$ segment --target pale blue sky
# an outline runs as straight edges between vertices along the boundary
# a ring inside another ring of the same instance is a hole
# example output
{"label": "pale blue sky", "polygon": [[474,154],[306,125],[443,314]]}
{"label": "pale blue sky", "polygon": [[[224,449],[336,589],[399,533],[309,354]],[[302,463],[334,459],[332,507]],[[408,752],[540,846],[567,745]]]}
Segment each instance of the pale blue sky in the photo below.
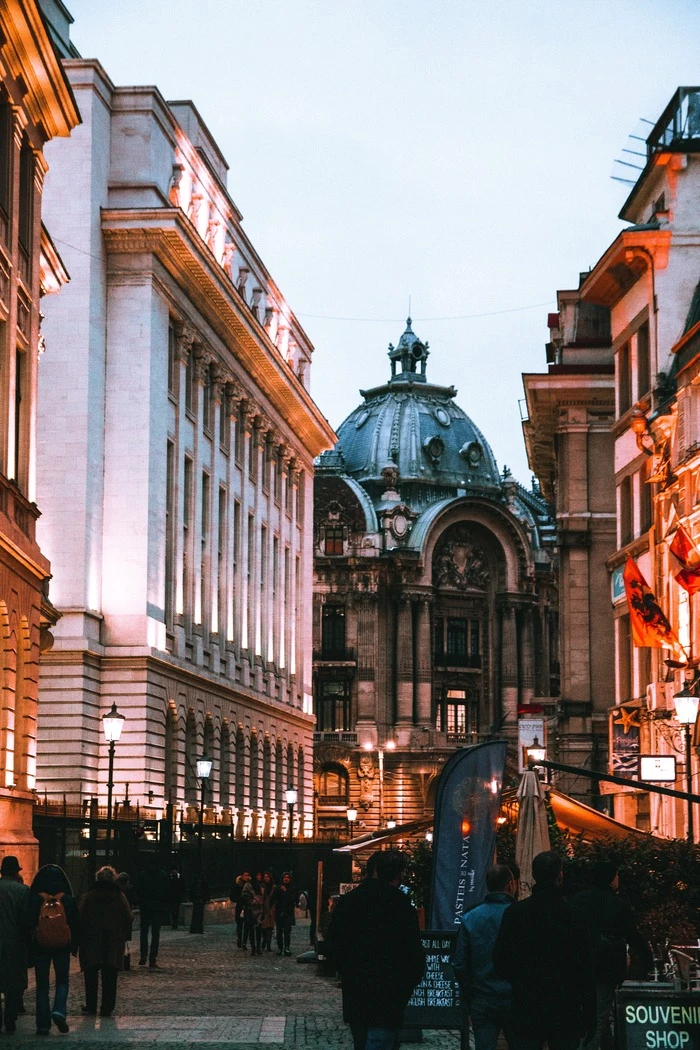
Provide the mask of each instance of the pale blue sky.
{"label": "pale blue sky", "polygon": [[[387,344],[399,340],[410,294],[415,332],[431,343],[428,378],[459,387],[458,401],[483,431],[498,460],[530,484],[520,423],[521,372],[545,370],[546,316],[558,289],[576,286],[579,271],[595,263],[621,226],[616,216],[629,188],[610,180],[613,164],[642,116],[655,121],[678,84],[700,83],[700,4],[694,0],[330,0],[66,0],[75,18],[72,37],[84,57],[98,57],[116,84],[157,84],[166,98],[193,98],[230,164],[229,191],[243,213],[245,229],[316,346],[311,392],[335,427],[359,401],[358,388],[374,386],[388,375]],[[432,319],[489,313],[495,316],[454,320]]]}

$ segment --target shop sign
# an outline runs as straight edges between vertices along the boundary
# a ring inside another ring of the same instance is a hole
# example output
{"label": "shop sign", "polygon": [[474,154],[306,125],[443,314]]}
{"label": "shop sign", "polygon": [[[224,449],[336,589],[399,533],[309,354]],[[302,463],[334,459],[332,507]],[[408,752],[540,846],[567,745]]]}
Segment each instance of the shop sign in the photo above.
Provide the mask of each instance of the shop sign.
{"label": "shop sign", "polygon": [[458,1029],[462,1026],[463,1020],[459,986],[454,975],[452,960],[458,932],[423,931],[421,937],[426,959],[425,976],[415,989],[406,1009],[404,1020],[405,1025],[414,1027]]}
{"label": "shop sign", "polygon": [[616,1050],[697,1050],[700,1045],[700,998],[699,994],[659,990],[651,983],[648,991],[643,989],[628,991],[624,987],[616,993]]}

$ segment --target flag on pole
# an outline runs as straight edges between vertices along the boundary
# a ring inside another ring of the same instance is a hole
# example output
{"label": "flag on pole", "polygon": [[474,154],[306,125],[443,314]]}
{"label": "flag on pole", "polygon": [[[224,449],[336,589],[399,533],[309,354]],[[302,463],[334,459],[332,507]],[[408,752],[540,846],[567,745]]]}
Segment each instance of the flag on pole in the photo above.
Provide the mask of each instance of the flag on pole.
{"label": "flag on pole", "polygon": [[623,577],[630,616],[633,644],[638,647],[669,648],[685,659],[684,651],[670,624],[634,560],[629,556],[625,566]]}
{"label": "flag on pole", "polygon": [[672,542],[669,547],[670,552],[680,564],[680,569],[675,575],[676,581],[691,595],[700,591],[700,552],[682,524],[679,523]]}

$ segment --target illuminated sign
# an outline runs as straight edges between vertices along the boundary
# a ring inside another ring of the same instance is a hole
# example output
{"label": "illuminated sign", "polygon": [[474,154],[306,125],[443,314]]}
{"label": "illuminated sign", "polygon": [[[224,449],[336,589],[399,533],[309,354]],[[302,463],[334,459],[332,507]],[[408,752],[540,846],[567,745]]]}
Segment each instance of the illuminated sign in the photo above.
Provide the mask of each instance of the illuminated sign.
{"label": "illuminated sign", "polygon": [[673,783],[676,779],[676,760],[674,756],[660,755],[639,755],[639,779],[648,782],[664,782]]}

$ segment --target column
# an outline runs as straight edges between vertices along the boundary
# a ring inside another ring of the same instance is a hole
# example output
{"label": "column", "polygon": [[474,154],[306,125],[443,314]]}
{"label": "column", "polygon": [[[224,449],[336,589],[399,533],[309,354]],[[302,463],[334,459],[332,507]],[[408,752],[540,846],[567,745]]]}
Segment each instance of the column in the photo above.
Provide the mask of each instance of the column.
{"label": "column", "polygon": [[396,643],[397,647],[397,682],[396,689],[397,711],[397,723],[413,724],[413,690],[414,670],[413,647],[412,603],[409,599],[401,597],[398,602]]}
{"label": "column", "polygon": [[530,704],[534,695],[535,675],[533,608],[529,606],[521,609],[520,614],[519,649],[518,654],[519,676],[519,699],[522,704]]}
{"label": "column", "polygon": [[506,599],[502,603],[500,608],[501,642],[500,662],[501,672],[501,710],[500,714],[504,717],[505,725],[513,729],[517,724],[518,688],[517,643],[516,611],[515,606]]}
{"label": "column", "polygon": [[375,595],[363,594],[356,599],[357,619],[357,656],[358,678],[357,705],[356,723],[370,723],[376,728],[377,719],[376,700],[376,672],[375,663],[377,658],[376,627],[377,608]]}
{"label": "column", "polygon": [[191,609],[191,594],[185,594],[187,582],[186,562],[191,559],[191,550],[184,550],[184,444],[182,437],[185,415],[185,394],[187,362],[192,351],[194,332],[188,324],[181,322],[175,322],[175,357],[178,369],[177,390],[177,407],[174,439],[175,443],[175,480],[173,504],[174,530],[174,599],[175,603],[173,628],[174,638],[174,654],[184,658],[186,649],[187,619]]}
{"label": "column", "polygon": [[414,711],[415,721],[419,726],[430,727],[432,723],[432,659],[430,626],[431,618],[431,603],[426,599],[422,599],[417,602],[416,645],[416,690]]}

